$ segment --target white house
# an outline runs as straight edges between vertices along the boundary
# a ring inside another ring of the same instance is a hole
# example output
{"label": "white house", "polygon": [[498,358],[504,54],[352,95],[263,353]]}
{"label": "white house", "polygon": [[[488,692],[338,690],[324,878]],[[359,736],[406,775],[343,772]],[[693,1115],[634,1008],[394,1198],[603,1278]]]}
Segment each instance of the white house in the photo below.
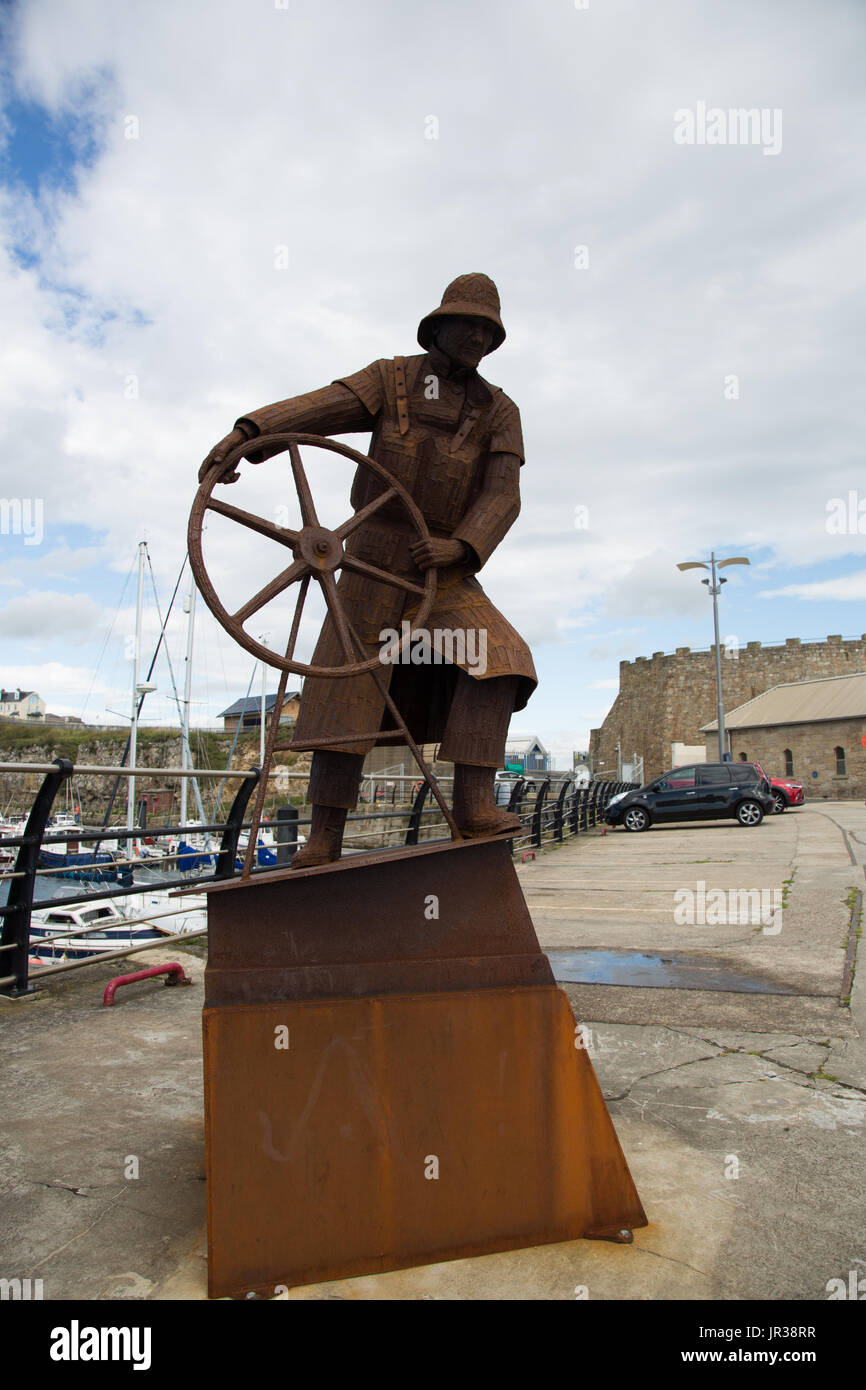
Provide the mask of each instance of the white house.
{"label": "white house", "polygon": [[46,709],[46,704],[36,692],[17,689],[7,691],[0,689],[0,717],[36,721],[44,721]]}

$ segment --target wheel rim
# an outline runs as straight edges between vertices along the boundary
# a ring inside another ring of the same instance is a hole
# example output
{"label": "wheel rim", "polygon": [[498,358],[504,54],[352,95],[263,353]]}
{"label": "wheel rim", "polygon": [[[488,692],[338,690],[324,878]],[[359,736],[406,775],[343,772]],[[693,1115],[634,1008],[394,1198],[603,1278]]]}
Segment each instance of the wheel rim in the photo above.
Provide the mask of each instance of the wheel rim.
{"label": "wheel rim", "polygon": [[[395,497],[408,513],[420,540],[430,538],[423,515],[404,486],[376,460],[330,438],[301,433],[285,433],[267,436],[268,447],[278,444],[289,451],[304,524],[300,531],[279,527],[261,517],[211,498],[222,476],[230,474],[253,445],[248,439],[227,454],[222,467],[211,469],[200,485],[188,521],[188,548],[191,567],[200,594],[219,623],[246,650],[272,667],[304,676],[346,678],[381,668],[381,654],[363,661],[351,660],[352,643],[333,571],[343,568],[365,574],[373,580],[416,594],[419,607],[410,620],[410,631],[400,638],[399,647],[403,650],[431,612],[436,593],[437,573],[433,566],[425,570],[423,587],[358,560],[344,551],[343,543],[363,522],[356,518],[369,516]],[[292,549],[295,562],[233,614],[229,613],[218,596],[208,574],[202,552],[202,525],[208,510],[212,510]],[[334,530],[320,527],[297,446],[308,445],[332,451],[373,472],[386,486],[386,491]],[[337,667],[319,667],[292,659],[307,589],[312,578],[319,582],[330,615],[347,656],[347,664]],[[301,584],[285,657],[246,633],[242,624],[294,583]]]}
{"label": "wheel rim", "polygon": [[625,822],[628,828],[634,830],[643,829],[647,820],[645,812],[638,809],[632,809],[627,812],[625,818]]}
{"label": "wheel rim", "polygon": [[746,803],[740,808],[739,817],[742,824],[749,825],[754,825],[761,819],[761,812],[759,807],[753,803]]}
{"label": "wheel rim", "polygon": [[777,793],[774,797],[774,809],[777,814],[782,813],[785,809],[785,802],[783,797]]}

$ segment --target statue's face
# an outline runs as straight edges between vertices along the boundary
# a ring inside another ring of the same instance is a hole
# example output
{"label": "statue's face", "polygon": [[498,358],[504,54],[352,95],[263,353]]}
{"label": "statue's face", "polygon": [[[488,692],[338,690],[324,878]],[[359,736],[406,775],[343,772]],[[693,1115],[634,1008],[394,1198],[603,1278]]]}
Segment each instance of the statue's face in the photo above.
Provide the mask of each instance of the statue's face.
{"label": "statue's face", "polygon": [[463,367],[476,367],[483,357],[492,350],[495,337],[494,327],[485,318],[448,315],[437,320],[434,331],[434,340],[438,347],[454,362]]}

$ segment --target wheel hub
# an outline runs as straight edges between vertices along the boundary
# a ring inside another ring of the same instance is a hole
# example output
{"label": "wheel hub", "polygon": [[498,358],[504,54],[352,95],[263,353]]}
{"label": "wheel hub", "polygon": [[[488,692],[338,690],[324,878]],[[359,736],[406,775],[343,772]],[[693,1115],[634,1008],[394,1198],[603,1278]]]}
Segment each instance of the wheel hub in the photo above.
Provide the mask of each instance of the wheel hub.
{"label": "wheel hub", "polygon": [[315,571],[333,571],[341,564],[343,557],[343,545],[337,533],[320,526],[307,526],[299,533],[297,545],[293,549],[296,558],[302,559]]}

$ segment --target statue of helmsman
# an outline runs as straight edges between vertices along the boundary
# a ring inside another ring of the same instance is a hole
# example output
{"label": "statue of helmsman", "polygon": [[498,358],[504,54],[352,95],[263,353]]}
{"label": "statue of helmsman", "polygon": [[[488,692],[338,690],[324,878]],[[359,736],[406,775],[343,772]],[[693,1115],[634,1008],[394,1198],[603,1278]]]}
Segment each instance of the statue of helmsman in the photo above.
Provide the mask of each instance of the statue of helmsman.
{"label": "statue of helmsman", "polygon": [[[425,664],[383,661],[378,685],[370,675],[306,679],[291,747],[302,752],[309,741],[359,731],[359,744],[314,750],[309,787],[312,823],[308,841],[291,862],[297,870],[338,860],[347,813],[356,806],[364,758],[372,746],[370,731],[396,729],[381,690],[387,687],[416,743],[439,743],[439,757],[455,764],[453,814],[462,836],[474,837],[519,829],[519,819],[495,805],[494,778],[503,761],[510,715],[525,706],[538,680],[527,644],[489,601],[476,576],[517,518],[520,509],[519,474],[524,458],[519,410],[506,394],[479,376],[478,363],[505,340],[497,287],[484,273],[461,274],[446,289],[439,306],[420,321],[417,337],[423,353],[406,358],[382,359],[323,388],[248,412],[203,461],[200,478],[247,438],[252,444],[245,458],[257,464],[280,450],[267,448],[267,435],[293,431],[327,436],[372,431],[369,453],[407,489],[425,519],[431,539],[418,541],[405,511],[395,498],[373,514],[348,538],[347,549],[361,560],[415,582],[431,566],[438,570],[436,599],[427,619],[428,659]],[[382,653],[419,605],[416,595],[344,568],[339,579],[339,597],[368,658]],[[335,667],[345,659],[330,613],[324,620],[312,664]],[[350,498],[356,513],[386,489],[368,468],[358,467]]]}

